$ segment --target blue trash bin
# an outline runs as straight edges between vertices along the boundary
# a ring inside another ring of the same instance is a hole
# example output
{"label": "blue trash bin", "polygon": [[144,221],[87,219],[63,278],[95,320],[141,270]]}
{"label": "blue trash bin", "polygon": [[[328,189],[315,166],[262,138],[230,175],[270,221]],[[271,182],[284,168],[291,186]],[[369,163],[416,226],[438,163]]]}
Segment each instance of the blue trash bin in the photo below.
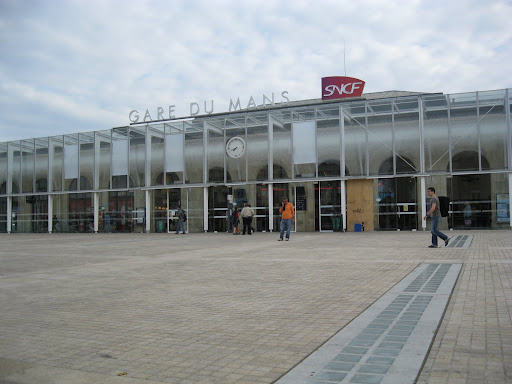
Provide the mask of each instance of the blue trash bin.
{"label": "blue trash bin", "polygon": [[354,232],[362,232],[362,224],[360,224],[356,223],[355,225],[354,223]]}

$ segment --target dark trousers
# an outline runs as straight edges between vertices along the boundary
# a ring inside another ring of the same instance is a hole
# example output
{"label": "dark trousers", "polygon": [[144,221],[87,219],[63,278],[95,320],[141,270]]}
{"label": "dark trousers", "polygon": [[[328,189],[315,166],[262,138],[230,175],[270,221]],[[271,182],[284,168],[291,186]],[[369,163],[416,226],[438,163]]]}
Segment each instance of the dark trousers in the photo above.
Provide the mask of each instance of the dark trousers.
{"label": "dark trousers", "polygon": [[243,234],[245,234],[247,229],[249,235],[251,234],[252,222],[252,217],[243,217]]}

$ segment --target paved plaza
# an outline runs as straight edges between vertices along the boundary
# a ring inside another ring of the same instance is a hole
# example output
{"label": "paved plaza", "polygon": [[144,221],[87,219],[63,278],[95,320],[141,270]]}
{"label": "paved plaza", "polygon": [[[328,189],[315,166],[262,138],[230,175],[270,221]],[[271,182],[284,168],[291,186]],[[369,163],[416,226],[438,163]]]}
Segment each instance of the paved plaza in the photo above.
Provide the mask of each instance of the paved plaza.
{"label": "paved plaza", "polygon": [[234,236],[230,234],[0,234],[0,384],[121,384],[274,383],[310,356],[422,264],[462,264],[454,289],[416,382],[420,384],[512,383],[512,230],[497,231],[450,231],[450,236],[473,235],[469,248],[428,248],[430,232],[292,233],[290,242],[278,242],[276,233],[258,233],[251,236]]}

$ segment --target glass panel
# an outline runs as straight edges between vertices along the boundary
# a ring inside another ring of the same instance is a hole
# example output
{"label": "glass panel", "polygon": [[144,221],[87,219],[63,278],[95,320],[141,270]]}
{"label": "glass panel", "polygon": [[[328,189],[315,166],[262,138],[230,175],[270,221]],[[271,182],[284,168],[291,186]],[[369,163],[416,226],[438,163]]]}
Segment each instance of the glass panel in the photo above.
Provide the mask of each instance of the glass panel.
{"label": "glass panel", "polygon": [[[370,175],[379,175],[393,174],[393,168],[382,167],[382,164],[393,158],[393,130],[392,105],[392,101],[375,101],[367,103],[368,127],[368,139]],[[390,165],[393,165],[392,160]]]}
{"label": "glass panel", "polygon": [[507,158],[510,148],[507,142],[507,127],[505,106],[505,90],[500,91],[478,92],[479,102],[480,133],[481,155],[481,162],[482,170],[499,169],[507,169]]}
{"label": "glass panel", "polygon": [[[491,194],[491,208],[492,210],[491,227],[496,228],[510,229],[510,218],[509,191],[508,174],[490,174]],[[466,228],[468,223],[472,228],[473,224],[472,221],[464,224]]]}
{"label": "glass panel", "polygon": [[188,183],[203,183],[203,161],[204,157],[203,138],[203,122],[194,120],[192,121],[184,121],[185,137],[185,182]]}
{"label": "glass panel", "polygon": [[34,192],[34,163],[35,159],[34,146],[34,140],[24,140],[21,142],[22,164],[22,193],[30,193]]}
{"label": "glass panel", "polygon": [[80,150],[80,180],[87,180],[86,182],[84,181],[87,185],[93,186],[94,155],[94,133],[93,132],[89,133],[83,133],[79,134]]}
{"label": "glass panel", "polygon": [[417,225],[418,214],[421,214],[421,208],[418,212],[416,198],[417,193],[416,182],[416,178],[412,177],[401,177],[397,178],[383,178],[376,180],[374,186],[377,190],[377,196],[374,209],[376,218],[375,228],[382,230],[408,230],[417,229]]}
{"label": "glass panel", "polygon": [[294,110],[292,114],[292,130],[293,152],[294,174],[294,178],[311,178],[316,177],[316,164],[317,160],[316,145],[316,129],[315,112],[313,108],[311,108]]}
{"label": "glass panel", "polygon": [[69,191],[74,191],[78,190],[77,180],[78,178],[78,154],[78,133],[73,135],[65,135],[64,138],[64,190]]}
{"label": "glass panel", "polygon": [[150,192],[151,204],[151,212],[150,217],[151,221],[150,228],[150,232],[163,233],[168,233],[167,226],[168,226],[167,219],[167,213],[168,209],[167,200],[167,189],[158,189]]}
{"label": "glass panel", "polygon": [[[496,196],[493,192],[493,187],[490,174],[478,174],[474,175],[455,175],[451,178],[447,178],[447,192],[450,199],[450,206],[449,223],[451,228],[459,229],[468,228],[490,228],[492,224],[497,222],[493,218],[493,207],[496,207],[494,200]],[[502,184],[496,191],[508,193],[508,185],[506,190]],[[471,220],[466,223],[466,219]],[[497,175],[498,180],[500,175]],[[510,221],[507,225],[510,226]]]}
{"label": "glass panel", "polygon": [[131,207],[127,207],[127,211],[125,215],[127,224],[127,232],[140,233],[145,232],[145,191],[141,190],[134,190],[134,202]]}
{"label": "glass panel", "polygon": [[129,154],[129,162],[130,160],[129,173],[130,187],[139,187],[145,185],[145,166],[146,162],[145,145],[146,127],[131,127],[129,130],[130,135]]}
{"label": "glass panel", "polygon": [[[8,177],[7,179],[8,171],[8,154],[7,143],[0,143],[0,195],[2,194],[6,194],[7,192],[7,183]],[[0,231],[1,233],[1,228]]]}
{"label": "glass panel", "polygon": [[33,197],[31,202],[33,215],[32,228],[32,233],[43,233],[48,232],[48,196],[42,196],[38,195]]}
{"label": "glass panel", "polygon": [[[266,112],[253,112],[248,114],[247,115],[247,149],[248,171],[248,180],[253,181],[257,180],[262,181],[267,180],[268,176],[268,150],[269,146],[268,139],[268,117]],[[267,173],[266,177],[259,171],[263,168],[267,168]]]}
{"label": "glass panel", "polygon": [[[451,103],[450,115],[451,133],[452,163],[452,167],[453,171],[479,170],[478,153],[478,126],[476,106],[476,93],[469,93],[467,94],[450,95]],[[475,156],[477,157],[477,162],[464,160]]]}
{"label": "glass panel", "polygon": [[128,185],[128,150],[129,146],[128,139],[128,127],[123,127],[121,128],[116,128],[111,131],[112,135],[112,147],[111,151],[112,155],[112,188],[126,188]]}
{"label": "glass panel", "polygon": [[269,208],[268,201],[269,203],[268,192],[268,185],[258,184],[256,187],[256,203],[252,207],[256,214],[255,218],[253,220],[253,225],[257,231],[262,231],[269,232]]}
{"label": "glass panel", "polygon": [[[343,231],[341,207],[341,186],[340,181],[323,181],[318,185],[316,185],[315,193],[319,192],[320,200],[319,204],[320,220],[320,231],[329,231],[338,232]],[[318,213],[314,216],[318,217]]]}
{"label": "glass panel", "polygon": [[150,181],[151,185],[163,185],[164,183],[163,172],[164,174],[164,129],[165,129],[163,124],[155,124],[148,127],[148,139],[151,143],[150,148],[150,153],[148,154],[150,165]]}
{"label": "glass panel", "polygon": [[50,162],[51,176],[50,191],[62,191],[63,165],[63,136],[56,136],[50,138]]}
{"label": "glass panel", "polygon": [[38,196],[28,196],[18,197],[16,200],[16,207],[13,203],[13,210],[16,212],[13,216],[12,231],[22,233],[43,233],[48,232],[48,196]]}
{"label": "glass panel", "polygon": [[[133,220],[134,202],[135,196],[133,191],[112,191],[108,193],[108,202],[102,202],[102,205],[106,206],[110,215],[111,224],[113,232],[121,232],[119,233],[133,232]],[[142,193],[144,191],[136,191]],[[146,205],[142,204],[141,207]]]}
{"label": "glass panel", "polygon": [[213,187],[209,187],[208,201],[208,213],[209,221],[208,228],[209,232],[215,232],[213,231],[224,232],[229,231],[230,226],[228,214],[228,203],[227,198],[230,193],[230,188],[223,186],[217,186]]}
{"label": "glass panel", "polygon": [[346,160],[347,175],[354,176],[359,176],[366,175],[366,136],[367,136],[365,124],[365,102],[354,102],[352,103],[343,104],[344,119],[345,155]]}
{"label": "glass panel", "polygon": [[423,96],[424,108],[424,132],[425,154],[425,164],[426,172],[445,172],[449,167],[449,140],[448,109],[448,104],[445,95]]}
{"label": "glass panel", "polygon": [[184,223],[185,232],[187,232],[189,214],[188,205],[187,190],[182,188],[176,188],[174,189],[168,189],[168,196],[169,206],[168,219],[169,219],[168,223],[169,233],[175,233],[179,229],[178,226],[179,220],[178,211],[181,207],[187,216],[187,222]]}
{"label": "glass panel", "polygon": [[53,213],[52,220],[53,232],[71,232],[71,228],[69,208],[69,194],[55,195],[52,197],[53,205]]}
{"label": "glass panel", "polygon": [[7,198],[5,197],[0,197],[0,233],[6,233],[7,231]]}
{"label": "glass panel", "polygon": [[[235,115],[232,117],[226,117],[225,123],[226,143],[226,166],[227,172],[231,177],[232,181],[239,182],[246,182],[247,150],[246,134],[245,121],[245,115]],[[239,148],[244,148],[243,151]]]}
{"label": "glass panel", "polygon": [[204,207],[203,188],[188,188],[188,197],[187,228],[188,231],[194,233],[199,233],[204,231]]}
{"label": "glass panel", "polygon": [[286,179],[290,179],[292,176],[292,139],[290,115],[290,111],[272,111],[270,114],[270,121],[273,126],[273,144],[272,142],[273,150],[273,172],[274,170],[273,179],[275,180]]}
{"label": "glass panel", "polygon": [[318,177],[335,177],[340,176],[340,133],[339,110],[339,105],[334,106],[319,107],[317,110],[317,125],[316,129],[317,137],[317,152],[319,172]]}
{"label": "glass panel", "polygon": [[105,131],[99,131],[95,132],[96,138],[96,148],[100,147],[99,148],[99,154],[96,154],[96,158],[98,159],[97,174],[99,179],[98,188],[102,189],[106,189],[110,188],[111,157],[111,133],[110,129]]}
{"label": "glass panel", "polygon": [[36,153],[36,192],[48,192],[48,167],[49,163],[48,144],[48,138],[41,138],[35,139]]}
{"label": "glass panel", "polygon": [[[206,124],[208,136],[208,183],[224,183],[224,158],[225,148],[223,128],[224,124],[223,119],[209,119]],[[228,172],[227,180],[231,182],[231,176]]]}
{"label": "glass panel", "polygon": [[20,142],[8,142],[8,152],[9,156],[8,165],[8,172],[11,176],[11,185],[7,192],[10,193],[20,193],[21,163],[21,159]]}
{"label": "glass panel", "polygon": [[74,194],[69,194],[69,199],[67,202],[67,207],[63,207],[68,210],[68,227],[70,232],[90,233],[94,231],[93,201],[92,203],[93,193],[76,193]]}
{"label": "glass panel", "polygon": [[395,132],[396,170],[396,174],[408,174],[419,173],[420,165],[420,142],[419,123],[418,98],[405,98],[396,100],[394,105],[395,109],[394,119],[395,121]]}
{"label": "glass panel", "polygon": [[184,171],[185,167],[184,160],[184,138],[183,134],[184,130],[184,122],[176,122],[176,123],[165,124],[165,164],[164,166],[166,174],[166,185],[179,184],[184,184]]}
{"label": "glass panel", "polygon": [[252,219],[250,224],[252,228],[251,232],[255,231],[266,231],[269,226],[265,224],[265,220],[268,224],[268,211],[267,206],[269,201],[264,198],[268,195],[268,188],[262,194],[261,185],[251,184],[253,185],[239,185],[233,187],[230,192],[233,196],[233,203],[231,207],[227,206],[232,210],[228,210],[229,219],[228,223],[229,231],[233,231],[233,218],[234,208],[237,208],[239,215],[239,231],[243,233],[244,225],[243,219],[240,215],[245,204],[250,205],[255,214]]}

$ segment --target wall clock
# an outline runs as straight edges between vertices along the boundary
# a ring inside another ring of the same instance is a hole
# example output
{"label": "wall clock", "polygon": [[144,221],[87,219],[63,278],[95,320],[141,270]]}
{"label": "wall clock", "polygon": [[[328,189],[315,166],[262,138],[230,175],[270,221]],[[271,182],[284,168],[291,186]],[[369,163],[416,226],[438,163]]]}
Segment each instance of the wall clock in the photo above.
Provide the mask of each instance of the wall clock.
{"label": "wall clock", "polygon": [[246,147],[246,143],[245,141],[242,137],[236,136],[229,139],[226,145],[226,153],[230,158],[235,159],[241,158],[245,153]]}

